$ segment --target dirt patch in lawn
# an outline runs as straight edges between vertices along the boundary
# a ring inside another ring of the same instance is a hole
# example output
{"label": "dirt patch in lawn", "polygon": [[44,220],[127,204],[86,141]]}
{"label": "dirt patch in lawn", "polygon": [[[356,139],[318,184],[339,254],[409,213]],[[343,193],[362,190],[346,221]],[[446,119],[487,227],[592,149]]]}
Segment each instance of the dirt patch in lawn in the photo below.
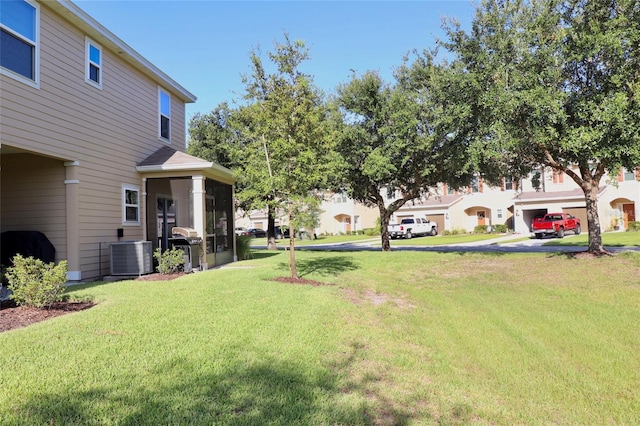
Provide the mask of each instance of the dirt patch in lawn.
{"label": "dirt patch in lawn", "polygon": [[344,291],[346,298],[351,302],[355,304],[361,304],[367,302],[375,306],[378,306],[388,302],[394,303],[401,308],[412,308],[416,306],[402,298],[396,297],[392,297],[384,293],[380,293],[367,289],[363,293],[359,293],[355,290],[347,287]]}
{"label": "dirt patch in lawn", "polygon": [[168,281],[177,279],[187,274],[183,272],[178,272],[176,273],[167,273],[169,274],[154,273],[145,275],[135,278],[136,281]]}
{"label": "dirt patch in lawn", "polygon": [[39,308],[23,306],[17,306],[13,300],[8,300],[0,302],[0,332],[2,332],[24,327],[51,318],[71,313],[81,311],[93,307],[95,303],[88,301],[64,301],[55,303],[46,308]]}
{"label": "dirt patch in lawn", "polygon": [[285,283],[302,285],[321,286],[332,286],[335,284],[321,282],[302,278],[282,277],[277,277],[270,280]]}

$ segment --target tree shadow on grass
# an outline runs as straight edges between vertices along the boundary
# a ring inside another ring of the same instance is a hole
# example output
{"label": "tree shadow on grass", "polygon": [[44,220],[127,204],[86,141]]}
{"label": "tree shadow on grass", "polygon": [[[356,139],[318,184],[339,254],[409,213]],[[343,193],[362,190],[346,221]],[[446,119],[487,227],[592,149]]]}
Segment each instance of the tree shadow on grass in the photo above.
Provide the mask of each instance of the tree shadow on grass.
{"label": "tree shadow on grass", "polygon": [[270,360],[259,360],[250,363],[239,362],[216,369],[214,360],[207,366],[193,360],[178,358],[165,360],[157,365],[152,374],[144,377],[131,376],[125,371],[115,371],[112,380],[101,380],[99,385],[91,388],[89,383],[76,383],[75,387],[47,392],[34,392],[26,399],[13,401],[8,421],[17,424],[48,424],[52,425],[87,424],[151,425],[164,424],[220,424],[229,425],[288,424],[407,424],[408,415],[385,408],[381,418],[379,401],[375,404],[368,402],[370,395],[359,394],[368,388],[367,384],[350,382],[346,387],[343,379],[358,354],[354,354],[338,364],[312,371],[295,363]]}
{"label": "tree shadow on grass", "polygon": [[[313,274],[321,276],[336,276],[344,272],[356,270],[360,268],[358,264],[354,262],[352,257],[346,256],[334,256],[330,257],[320,257],[307,260],[297,260],[296,263],[299,277],[304,277]],[[279,264],[279,268],[289,270],[289,264],[284,262]]]}

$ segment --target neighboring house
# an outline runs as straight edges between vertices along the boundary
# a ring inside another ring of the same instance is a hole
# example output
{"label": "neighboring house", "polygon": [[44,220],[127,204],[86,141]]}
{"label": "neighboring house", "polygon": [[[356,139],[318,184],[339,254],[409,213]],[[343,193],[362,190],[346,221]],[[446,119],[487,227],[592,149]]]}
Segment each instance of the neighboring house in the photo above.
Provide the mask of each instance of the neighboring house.
{"label": "neighboring house", "polygon": [[56,249],[56,260],[68,260],[68,278],[73,281],[97,279],[110,272],[109,243],[136,239],[150,241],[154,247],[166,247],[173,226],[193,228],[203,240],[199,262],[202,268],[232,261],[234,257],[233,178],[229,170],[215,164],[186,154],[185,104],[195,102],[196,97],[149,62],[70,1],[1,1],[0,110],[0,231],[35,230],[45,233]]}
{"label": "neighboring house", "polygon": [[[378,216],[378,210],[366,207],[350,198],[346,194],[340,193],[336,194],[329,192],[324,195],[324,199],[320,206],[321,213],[318,227],[312,231],[319,236],[323,234],[332,235],[347,234],[375,227]],[[249,228],[267,229],[268,224],[267,209],[263,210],[254,210],[247,213],[237,209],[235,218],[237,226],[242,226]],[[288,225],[288,219],[286,211],[277,211],[274,225]]]}
{"label": "neighboring house", "polygon": [[[453,189],[443,185],[439,186],[429,198],[407,203],[397,211],[392,219],[392,223],[396,223],[405,217],[424,217],[437,222],[441,230],[461,229],[470,232],[478,225],[505,225],[516,233],[528,233],[533,219],[548,212],[565,212],[580,218],[586,231],[587,222],[585,197],[582,191],[568,175],[547,169],[531,173],[526,179],[515,182],[506,177],[500,187],[489,186],[479,178],[473,181],[469,187],[461,189]],[[630,221],[636,220],[640,206],[640,174],[623,170],[615,180],[605,175],[598,197],[600,225],[602,230],[612,230],[614,223],[624,230]]]}

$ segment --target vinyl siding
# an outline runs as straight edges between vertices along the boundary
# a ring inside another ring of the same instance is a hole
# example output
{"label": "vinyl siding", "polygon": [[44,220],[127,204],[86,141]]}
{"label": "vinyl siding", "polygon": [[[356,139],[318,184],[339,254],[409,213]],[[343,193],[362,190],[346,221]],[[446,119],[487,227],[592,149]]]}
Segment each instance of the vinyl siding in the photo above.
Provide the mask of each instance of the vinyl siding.
{"label": "vinyl siding", "polygon": [[43,157],[28,155],[12,155],[1,157],[2,179],[0,185],[0,202],[2,218],[0,231],[19,230],[39,231],[45,234],[54,246],[56,250],[56,261],[66,259],[66,209],[64,196],[65,192],[65,170],[63,164],[59,161]]}
{"label": "vinyl siding", "polygon": [[[65,192],[65,161],[77,161],[79,254],[83,280],[100,276],[99,244],[117,241],[117,228],[124,228],[125,240],[138,240],[144,238],[143,226],[122,226],[122,184],[138,185],[143,193],[143,181],[135,169],[136,164],[167,143],[158,139],[158,83],[140,72],[102,44],[102,91],[85,81],[85,33],[54,12],[43,1],[40,8],[40,88],[37,89],[0,74],[2,111],[0,117],[2,146],[17,148],[33,153],[29,161],[42,161],[48,166],[30,177],[3,164],[12,164],[15,154],[3,154],[2,183],[2,229],[14,229],[37,224],[41,213],[53,214],[42,232],[56,240],[57,258],[67,257],[64,241],[66,237]],[[185,108],[181,98],[162,85],[171,95],[171,146],[184,152],[185,146]],[[45,206],[41,204],[41,194],[50,201]]]}

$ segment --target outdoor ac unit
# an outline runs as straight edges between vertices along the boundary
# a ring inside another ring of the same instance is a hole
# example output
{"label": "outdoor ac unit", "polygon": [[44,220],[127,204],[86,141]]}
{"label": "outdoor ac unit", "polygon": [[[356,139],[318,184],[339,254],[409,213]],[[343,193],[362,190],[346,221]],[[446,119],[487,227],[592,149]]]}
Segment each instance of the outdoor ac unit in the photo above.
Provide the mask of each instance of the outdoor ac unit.
{"label": "outdoor ac unit", "polygon": [[152,246],[150,241],[126,241],[124,242],[112,243],[110,247],[111,257],[111,275],[141,275],[153,272],[152,251]]}

